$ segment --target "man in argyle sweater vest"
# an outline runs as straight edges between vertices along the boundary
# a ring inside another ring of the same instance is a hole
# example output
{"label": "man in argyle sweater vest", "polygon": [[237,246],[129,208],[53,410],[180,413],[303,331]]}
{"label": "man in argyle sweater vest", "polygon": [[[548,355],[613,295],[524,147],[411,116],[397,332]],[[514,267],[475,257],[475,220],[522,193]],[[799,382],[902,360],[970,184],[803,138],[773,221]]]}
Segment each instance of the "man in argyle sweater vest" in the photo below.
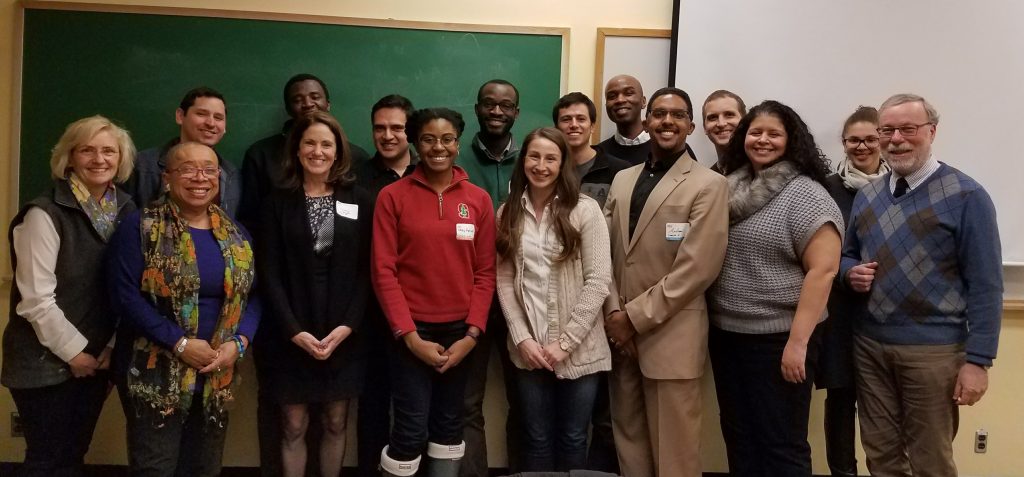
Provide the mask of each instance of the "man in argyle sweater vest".
{"label": "man in argyle sweater vest", "polygon": [[855,325],[855,356],[862,441],[871,475],[918,475],[957,476],[952,456],[952,441],[957,431],[958,405],[974,405],[987,390],[987,371],[996,355],[1002,310],[1002,272],[1000,246],[994,206],[986,191],[969,176],[931,157],[931,147],[937,128],[938,112],[920,96],[903,94],[891,97],[880,107],[880,146],[893,172],[863,188],[855,198],[843,252],[840,272],[849,288],[864,295]]}

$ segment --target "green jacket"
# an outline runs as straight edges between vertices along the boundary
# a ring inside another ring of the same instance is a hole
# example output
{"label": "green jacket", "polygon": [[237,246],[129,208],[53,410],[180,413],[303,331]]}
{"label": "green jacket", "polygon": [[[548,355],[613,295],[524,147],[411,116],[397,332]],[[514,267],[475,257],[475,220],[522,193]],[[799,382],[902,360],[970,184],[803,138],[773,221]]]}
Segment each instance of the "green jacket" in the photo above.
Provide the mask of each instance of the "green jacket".
{"label": "green jacket", "polygon": [[519,148],[514,139],[510,138],[509,145],[500,160],[491,157],[479,138],[479,133],[473,137],[470,149],[472,153],[468,154],[462,153],[457,163],[468,173],[470,182],[475,185],[484,189],[490,195],[495,211],[507,199],[509,192],[509,183],[519,152]]}

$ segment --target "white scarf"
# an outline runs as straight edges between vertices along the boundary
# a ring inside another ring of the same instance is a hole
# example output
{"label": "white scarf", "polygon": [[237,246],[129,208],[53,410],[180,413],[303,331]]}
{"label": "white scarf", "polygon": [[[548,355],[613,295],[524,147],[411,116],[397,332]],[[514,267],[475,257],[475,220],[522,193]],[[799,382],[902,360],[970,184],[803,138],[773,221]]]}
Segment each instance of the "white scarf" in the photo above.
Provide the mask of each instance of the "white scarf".
{"label": "white scarf", "polygon": [[874,174],[869,174],[857,169],[848,157],[839,166],[837,173],[843,180],[844,185],[847,189],[855,191],[862,188],[875,179],[884,175],[890,172],[890,167],[885,161],[880,159],[878,171]]}

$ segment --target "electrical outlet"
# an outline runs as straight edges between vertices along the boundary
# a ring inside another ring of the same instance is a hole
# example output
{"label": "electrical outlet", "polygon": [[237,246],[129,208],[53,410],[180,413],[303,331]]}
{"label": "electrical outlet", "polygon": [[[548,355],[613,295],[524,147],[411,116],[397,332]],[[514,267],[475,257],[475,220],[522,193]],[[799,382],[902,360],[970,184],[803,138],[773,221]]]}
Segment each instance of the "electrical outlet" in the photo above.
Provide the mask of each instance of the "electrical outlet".
{"label": "electrical outlet", "polygon": [[989,439],[987,431],[983,429],[978,429],[975,434],[974,453],[986,453],[989,446]]}
{"label": "electrical outlet", "polygon": [[10,433],[11,437],[24,437],[23,429],[21,421],[20,416],[17,412],[11,412],[11,426]]}

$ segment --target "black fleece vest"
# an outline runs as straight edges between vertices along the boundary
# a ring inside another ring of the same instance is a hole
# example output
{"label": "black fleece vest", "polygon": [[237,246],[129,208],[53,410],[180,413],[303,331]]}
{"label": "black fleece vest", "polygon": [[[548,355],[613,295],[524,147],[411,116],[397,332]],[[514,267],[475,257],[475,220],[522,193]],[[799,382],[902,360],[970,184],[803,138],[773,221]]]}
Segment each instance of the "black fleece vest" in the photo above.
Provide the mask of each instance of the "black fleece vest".
{"label": "black fleece vest", "polygon": [[[56,181],[50,193],[43,195],[24,205],[12,222],[8,234],[12,268],[17,269],[17,257],[13,245],[13,229],[22,223],[27,212],[34,207],[42,209],[52,220],[60,240],[55,272],[57,279],[55,294],[57,307],[61,309],[68,320],[89,341],[84,351],[97,357],[113,334],[117,321],[110,309],[104,269],[104,254],[107,243],[94,229],[87,214],[80,208],[66,180]],[[11,286],[9,323],[3,334],[3,365],[0,379],[3,385],[12,388],[35,388],[58,384],[72,377],[69,366],[40,343],[31,324],[14,310],[22,297],[15,281]],[[118,222],[135,207],[128,195],[117,189]]]}

